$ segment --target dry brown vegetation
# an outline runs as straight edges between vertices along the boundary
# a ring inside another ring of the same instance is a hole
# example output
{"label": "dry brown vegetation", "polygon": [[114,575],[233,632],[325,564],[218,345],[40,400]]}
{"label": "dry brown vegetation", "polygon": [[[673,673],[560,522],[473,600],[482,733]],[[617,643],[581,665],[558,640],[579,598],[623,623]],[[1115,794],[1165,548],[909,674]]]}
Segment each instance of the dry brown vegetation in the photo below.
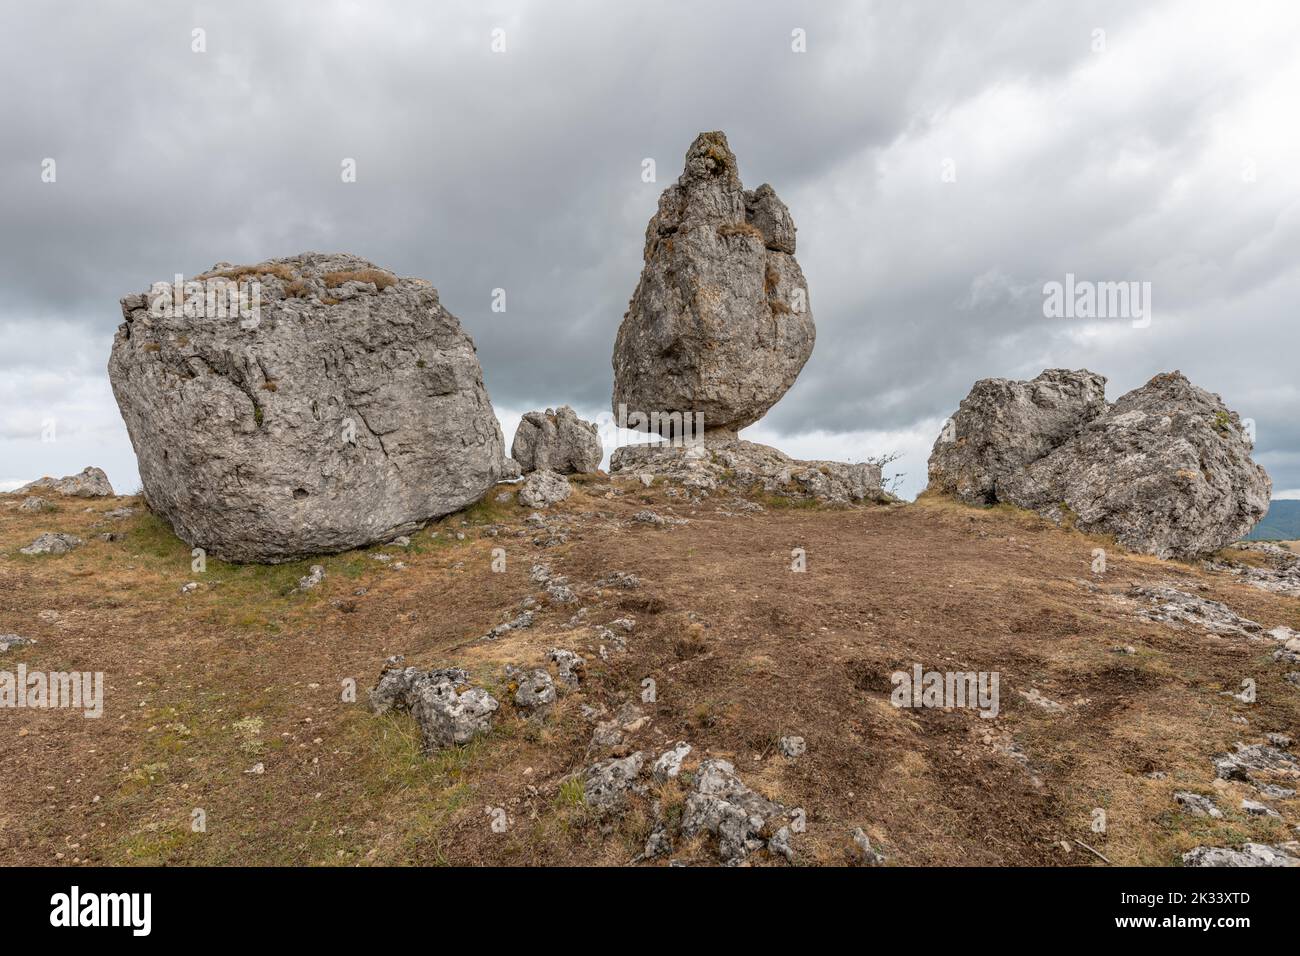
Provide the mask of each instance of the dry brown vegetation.
{"label": "dry brown vegetation", "polygon": [[[611,826],[594,818],[571,774],[598,757],[581,704],[617,707],[653,676],[659,697],[624,749],[661,750],[680,738],[694,745],[687,769],[706,755],[727,757],[751,787],[807,812],[807,831],[792,841],[801,863],[843,864],[852,828],[862,826],[895,865],[1103,865],[1072,841],[1079,838],[1118,864],[1170,865],[1194,844],[1283,841],[1300,816],[1297,800],[1272,800],[1285,819],[1250,818],[1237,809],[1246,789],[1214,779],[1212,756],[1275,731],[1297,735],[1300,695],[1270,658],[1271,646],[1143,621],[1123,596],[1130,583],[1172,582],[1221,601],[1267,626],[1300,626],[1300,603],[1191,566],[1111,551],[1105,575],[1090,572],[1095,540],[1005,507],[978,511],[941,500],[877,508],[772,508],[760,514],[722,515],[725,497],[687,506],[660,483],[649,489],[587,479],[550,519],[568,527],[568,542],[544,548],[521,507],[494,498],[415,535],[401,571],[371,558],[381,547],[318,559],[328,576],[316,591],[291,593],[311,561],[265,568],[209,562],[206,574],[192,573],[190,549],[149,513],[110,523],[101,512],[138,501],[59,499],[56,513],[18,513],[19,496],[0,496],[0,627],[39,641],[0,657],[0,668],[104,671],[107,713],[97,721],[64,711],[0,710],[0,856],[11,863],[326,864],[383,863],[627,864],[639,851],[653,820],[648,800]],[[417,665],[459,663],[504,698],[504,663],[540,665],[551,646],[575,648],[589,661],[582,690],[563,697],[546,722],[528,720],[505,703],[493,733],[425,760],[410,717],[369,715],[363,702],[384,658],[398,652]],[[992,721],[966,709],[901,710],[889,705],[890,673],[916,663],[933,670],[999,671],[1002,712]],[[534,626],[487,643],[477,639],[537,591],[528,569],[543,559],[581,591],[587,620],[571,627],[572,608],[543,607]],[[87,544],[64,557],[22,557],[16,550],[45,530],[79,533]],[[627,653],[601,660],[592,626],[634,617]],[[1181,788],[1216,795],[1224,820],[1183,814],[1170,796]],[[661,529],[629,520],[645,507],[691,520]],[[641,577],[637,590],[595,588],[614,569]],[[788,733],[806,737],[808,753],[790,761],[775,746]],[[1254,705],[1230,698],[1244,676],[1259,681]],[[677,850],[690,862],[715,859],[704,840]],[[493,833],[485,807],[508,811],[508,832]],[[680,784],[662,793],[666,813],[681,812]],[[506,573],[490,573],[492,547],[507,548]],[[807,550],[807,573],[790,572],[791,548]],[[1021,696],[1032,690],[1062,706],[1050,713]],[[361,704],[340,700],[347,679],[355,679]],[[1097,807],[1108,815],[1105,834],[1089,828]],[[191,831],[194,810],[206,813],[207,832]]]}
{"label": "dry brown vegetation", "polygon": [[335,288],[351,281],[374,284],[379,292],[398,281],[395,276],[390,273],[377,269],[372,269],[346,270],[331,272],[324,275],[323,279],[327,288]]}
{"label": "dry brown vegetation", "polygon": [[257,276],[272,275],[286,282],[291,282],[297,279],[297,274],[289,265],[281,263],[271,263],[267,264],[236,266],[228,269],[209,272],[195,277],[195,281],[217,278],[231,279],[242,283],[244,279]]}

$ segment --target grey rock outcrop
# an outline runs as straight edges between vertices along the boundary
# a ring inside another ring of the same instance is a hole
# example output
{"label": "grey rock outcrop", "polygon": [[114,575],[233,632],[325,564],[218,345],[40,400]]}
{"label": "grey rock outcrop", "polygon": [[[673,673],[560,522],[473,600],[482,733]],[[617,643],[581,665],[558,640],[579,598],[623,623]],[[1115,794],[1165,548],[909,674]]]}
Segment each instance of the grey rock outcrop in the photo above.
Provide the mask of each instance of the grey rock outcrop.
{"label": "grey rock outcrop", "polygon": [[[973,402],[966,418],[967,428],[988,424],[988,439],[968,432],[968,443],[986,450],[969,454],[943,447],[950,444],[942,434],[931,458],[931,487],[986,504],[994,500],[1032,509],[1059,523],[1069,524],[1087,533],[1112,534],[1123,547],[1163,558],[1188,558],[1213,552],[1247,533],[1266,514],[1272,484],[1264,470],[1250,458],[1252,440],[1236,413],[1226,408],[1219,397],[1193,385],[1179,371],[1156,376],[1097,415],[1088,389],[1088,401],[1068,406],[1059,416],[1020,414],[1025,407],[1017,398],[1006,406],[1018,410],[1014,416],[1001,414],[996,403]],[[1024,447],[1045,453],[1030,462],[1001,452],[1009,438],[1014,442],[1018,420],[1026,426]],[[1075,407],[1079,427],[1073,436],[1059,440],[1070,418],[1069,407]]]}
{"label": "grey rock outcrop", "polygon": [[[428,281],[394,276],[353,255],[309,253],[252,266],[219,268],[201,278],[200,316],[170,306],[168,285],[122,299],[123,316],[109,362],[110,380],[137,455],[146,501],[187,542],[229,561],[279,562],[386,541],[476,501],[496,482],[503,469],[503,439],[485,389],[474,345]],[[202,306],[223,301],[221,285],[237,282],[258,292],[258,301],[229,316]]]}
{"label": "grey rock outcrop", "polygon": [[0,634],[0,653],[6,653],[12,649],[29,646],[35,643],[34,640],[15,634]]}
{"label": "grey rock outcrop", "polygon": [[20,553],[31,556],[44,555],[63,555],[82,545],[82,539],[74,535],[63,533],[53,533],[47,532],[42,534],[31,544],[20,549]]}
{"label": "grey rock outcrop", "polygon": [[518,463],[522,473],[544,470],[562,474],[595,472],[599,468],[603,455],[603,448],[596,426],[579,418],[570,406],[561,406],[558,410],[532,411],[524,415],[516,431],[511,448],[511,457]]}
{"label": "grey rock outcrop", "polygon": [[793,459],[773,447],[737,439],[725,434],[707,434],[702,440],[685,444],[661,443],[635,444],[620,447],[612,453],[610,468],[611,476],[640,479],[641,475],[662,476],[695,493],[707,493],[724,486],[740,491],[758,491],[783,497],[837,503],[871,501],[884,502],[896,500],[882,489],[880,466],[876,464]]}
{"label": "grey rock outcrop", "polygon": [[104,471],[94,466],[89,466],[77,474],[57,479],[47,476],[16,489],[18,493],[30,493],[38,491],[46,491],[82,498],[114,496],[114,491]]}
{"label": "grey rock outcrop", "polygon": [[692,788],[687,797],[681,820],[681,833],[687,837],[706,832],[715,835],[718,841],[718,854],[724,864],[733,865],[743,862],[750,852],[766,847],[776,852],[770,844],[782,832],[781,822],[791,814],[786,807],[763,797],[748,787],[736,776],[734,766],[729,762],[718,758],[702,761],[694,776]]}
{"label": "grey rock outcrop", "polygon": [[760,419],[791,386],[814,348],[815,332],[805,281],[795,257],[795,229],[788,210],[768,185],[746,192],[739,178],[736,161],[722,132],[702,132],[688,149],[682,176],[664,191],[646,233],[643,271],[619,330],[613,356],[614,377],[613,408],[646,415],[702,414],[705,429],[732,432]]}
{"label": "grey rock outcrop", "polygon": [[994,378],[977,381],[935,443],[929,462],[929,488],[971,504],[996,503],[998,480],[1017,473],[1061,445],[1106,409],[1104,377],[1086,370],[1050,369],[1028,382]]}
{"label": "grey rock outcrop", "polygon": [[400,659],[394,659],[369,694],[371,708],[377,715],[391,711],[408,712],[416,719],[422,734],[422,749],[427,754],[450,746],[466,744],[476,736],[490,730],[494,713],[499,709],[499,702],[484,689],[470,686],[469,674],[460,667],[422,671],[414,667],[400,668]]}
{"label": "grey rock outcrop", "polygon": [[518,501],[526,507],[543,509],[567,499],[572,492],[572,487],[565,477],[550,471],[534,471],[525,479],[518,493]]}
{"label": "grey rock outcrop", "polygon": [[55,506],[46,499],[38,496],[28,496],[22,501],[18,507],[19,512],[36,513],[55,510]]}
{"label": "grey rock outcrop", "polygon": [[1193,867],[1300,867],[1300,844],[1294,842],[1270,846],[1247,841],[1240,848],[1199,846],[1182,855],[1183,865]]}

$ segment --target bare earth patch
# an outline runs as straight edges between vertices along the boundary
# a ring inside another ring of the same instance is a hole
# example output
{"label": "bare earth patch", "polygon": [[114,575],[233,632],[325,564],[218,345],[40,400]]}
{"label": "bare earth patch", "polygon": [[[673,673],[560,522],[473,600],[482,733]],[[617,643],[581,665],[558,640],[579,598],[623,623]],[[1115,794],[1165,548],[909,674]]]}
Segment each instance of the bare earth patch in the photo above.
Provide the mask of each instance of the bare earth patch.
{"label": "bare earth patch", "polygon": [[[136,499],[54,499],[56,512],[20,513],[20,496],[0,495],[0,630],[36,640],[0,655],[0,670],[103,671],[106,714],[96,721],[68,711],[0,708],[0,855],[14,864],[626,864],[640,853],[654,823],[652,798],[666,815],[679,814],[687,784],[672,779],[612,822],[595,817],[571,775],[598,759],[643,750],[654,756],[683,739],[693,746],[684,774],[709,757],[725,757],[759,794],[806,812],[806,829],[791,840],[797,863],[845,864],[860,826],[892,865],[1105,865],[1076,839],[1118,864],[1173,865],[1194,845],[1294,840],[1300,802],[1216,778],[1213,757],[1276,732],[1300,737],[1300,694],[1268,640],[1210,634],[1141,618],[1129,587],[1166,585],[1219,601],[1263,626],[1300,628],[1300,603],[1195,566],[1140,557],[1010,508],[982,510],[940,501],[858,508],[742,508],[722,494],[693,504],[664,487],[590,477],[538,527],[500,486],[470,511],[430,525],[403,547],[385,546],[277,567],[191,564],[190,549]],[[372,716],[364,702],[385,658],[398,653],[414,666],[461,665],[503,702],[494,730],[464,747],[421,758],[416,723],[407,715]],[[900,709],[890,705],[891,671],[998,671],[1001,712],[990,721],[973,709]],[[503,665],[544,667],[551,647],[572,648],[587,660],[585,679],[539,722],[512,707]],[[648,716],[615,745],[596,746],[584,706],[611,714],[630,702]],[[44,531],[74,533],[86,543],[62,557],[18,554]],[[553,604],[529,574],[539,561],[567,578],[579,603]],[[1196,817],[1173,800],[1175,790],[1214,796],[1223,818]],[[514,619],[528,596],[538,599],[534,625],[482,640],[494,626]],[[676,847],[677,860],[717,862],[706,839]],[[1244,813],[1242,799],[1265,799],[1279,817]],[[326,571],[319,587],[294,590],[313,563]],[[619,651],[608,636],[620,619],[634,622]],[[804,737],[806,753],[784,757],[779,740]],[[633,521],[645,509],[686,523]],[[1245,678],[1256,682],[1254,703],[1236,699]],[[1106,572],[1092,573],[1095,548],[1107,549]],[[807,572],[791,571],[794,548],[805,549]],[[504,548],[505,571],[493,572],[494,548]],[[124,504],[137,509],[129,518],[104,516]],[[654,679],[655,701],[642,700],[645,678]],[[751,863],[788,865],[760,851]]]}

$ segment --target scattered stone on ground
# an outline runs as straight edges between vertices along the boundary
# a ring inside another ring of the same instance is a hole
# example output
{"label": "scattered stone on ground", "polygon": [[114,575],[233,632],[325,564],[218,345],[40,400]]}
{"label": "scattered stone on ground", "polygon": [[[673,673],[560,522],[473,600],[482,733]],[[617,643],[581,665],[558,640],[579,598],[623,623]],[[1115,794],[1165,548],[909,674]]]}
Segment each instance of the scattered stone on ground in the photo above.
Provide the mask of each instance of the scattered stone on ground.
{"label": "scattered stone on ground", "polygon": [[0,634],[0,653],[6,653],[12,649],[22,647],[29,646],[35,644],[35,640],[15,634]]}
{"label": "scattered stone on ground", "polygon": [[1182,859],[1185,866],[1198,867],[1291,867],[1300,866],[1300,843],[1292,842],[1272,846],[1248,842],[1238,848],[1199,846],[1183,854]]}
{"label": "scattered stone on ground", "polygon": [[55,510],[55,506],[46,499],[36,496],[29,496],[22,501],[18,507],[18,511],[27,513],[40,512],[46,512]]}
{"label": "scattered stone on ground", "polygon": [[548,653],[548,659],[556,665],[559,679],[566,686],[572,688],[577,687],[584,672],[586,663],[585,659],[571,650],[559,648],[552,648]]}
{"label": "scattered stone on ground", "polygon": [[779,748],[784,757],[793,759],[801,756],[805,754],[807,748],[805,739],[800,736],[782,736],[779,741]]}
{"label": "scattered stone on ground", "polygon": [[881,865],[886,862],[886,857],[874,849],[866,832],[860,827],[855,829],[851,835],[855,851],[856,860],[860,865],[873,866]]}
{"label": "scattered stone on ground", "polygon": [[427,754],[450,746],[467,744],[474,736],[490,731],[494,714],[499,708],[499,702],[484,689],[471,686],[468,672],[460,668],[447,668],[422,671],[414,667],[400,667],[401,659],[396,657],[387,662],[378,682],[369,694],[371,708],[378,715],[392,710],[409,712],[416,720],[422,732],[422,749]]}
{"label": "scattered stone on ground", "polygon": [[20,549],[20,553],[33,556],[38,555],[63,555],[82,545],[82,539],[72,534],[46,532],[37,537],[31,544]]}
{"label": "scattered stone on ground", "polygon": [[1175,801],[1193,815],[1218,819],[1223,817],[1222,811],[1218,808],[1213,799],[1209,797],[1185,791],[1177,791],[1173,795]]}
{"label": "scattered stone on ground", "polygon": [[323,566],[319,565],[312,565],[309,570],[309,574],[300,578],[297,587],[297,591],[305,591],[314,589],[322,583],[326,575]]}
{"label": "scattered stone on ground", "polygon": [[1128,592],[1129,597],[1147,603],[1138,613],[1151,620],[1176,626],[1186,625],[1216,634],[1260,638],[1265,632],[1260,624],[1240,616],[1220,602],[1196,596],[1170,586],[1150,586],[1132,585]]}
{"label": "scattered stone on ground", "polygon": [[518,493],[519,503],[530,508],[543,509],[567,499],[572,493],[572,487],[567,479],[560,475],[550,471],[534,471],[526,477]]}
{"label": "scattered stone on ground", "polygon": [[759,795],[740,781],[731,762],[719,759],[709,759],[702,762],[694,774],[681,819],[681,833],[688,838],[707,831],[718,839],[718,854],[725,866],[742,863],[751,852],[768,846],[772,836],[764,836],[778,831],[790,815],[786,807]]}

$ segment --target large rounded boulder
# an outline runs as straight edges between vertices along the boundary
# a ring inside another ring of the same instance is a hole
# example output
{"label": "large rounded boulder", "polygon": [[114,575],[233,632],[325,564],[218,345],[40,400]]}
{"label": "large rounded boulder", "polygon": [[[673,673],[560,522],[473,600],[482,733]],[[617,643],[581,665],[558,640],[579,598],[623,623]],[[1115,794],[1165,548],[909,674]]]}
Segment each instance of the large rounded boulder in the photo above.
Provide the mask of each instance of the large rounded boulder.
{"label": "large rounded boulder", "polygon": [[187,542],[219,558],[244,562],[279,562],[382,542],[476,501],[496,482],[503,469],[503,439],[485,388],[474,344],[427,280],[397,277],[353,255],[311,253],[249,266],[221,265],[183,285],[156,283],[149,293],[126,296],[109,363],[111,384],[136,452],[146,501]]}
{"label": "large rounded boulder", "polygon": [[613,358],[615,415],[622,405],[628,414],[667,417],[676,413],[702,415],[705,430],[732,433],[760,419],[790,388],[813,350],[815,333],[805,280],[795,257],[795,227],[788,211],[769,185],[746,192],[724,133],[700,133],[687,153],[684,173],[660,197],[657,212],[647,227],[642,275],[617,335]]}

